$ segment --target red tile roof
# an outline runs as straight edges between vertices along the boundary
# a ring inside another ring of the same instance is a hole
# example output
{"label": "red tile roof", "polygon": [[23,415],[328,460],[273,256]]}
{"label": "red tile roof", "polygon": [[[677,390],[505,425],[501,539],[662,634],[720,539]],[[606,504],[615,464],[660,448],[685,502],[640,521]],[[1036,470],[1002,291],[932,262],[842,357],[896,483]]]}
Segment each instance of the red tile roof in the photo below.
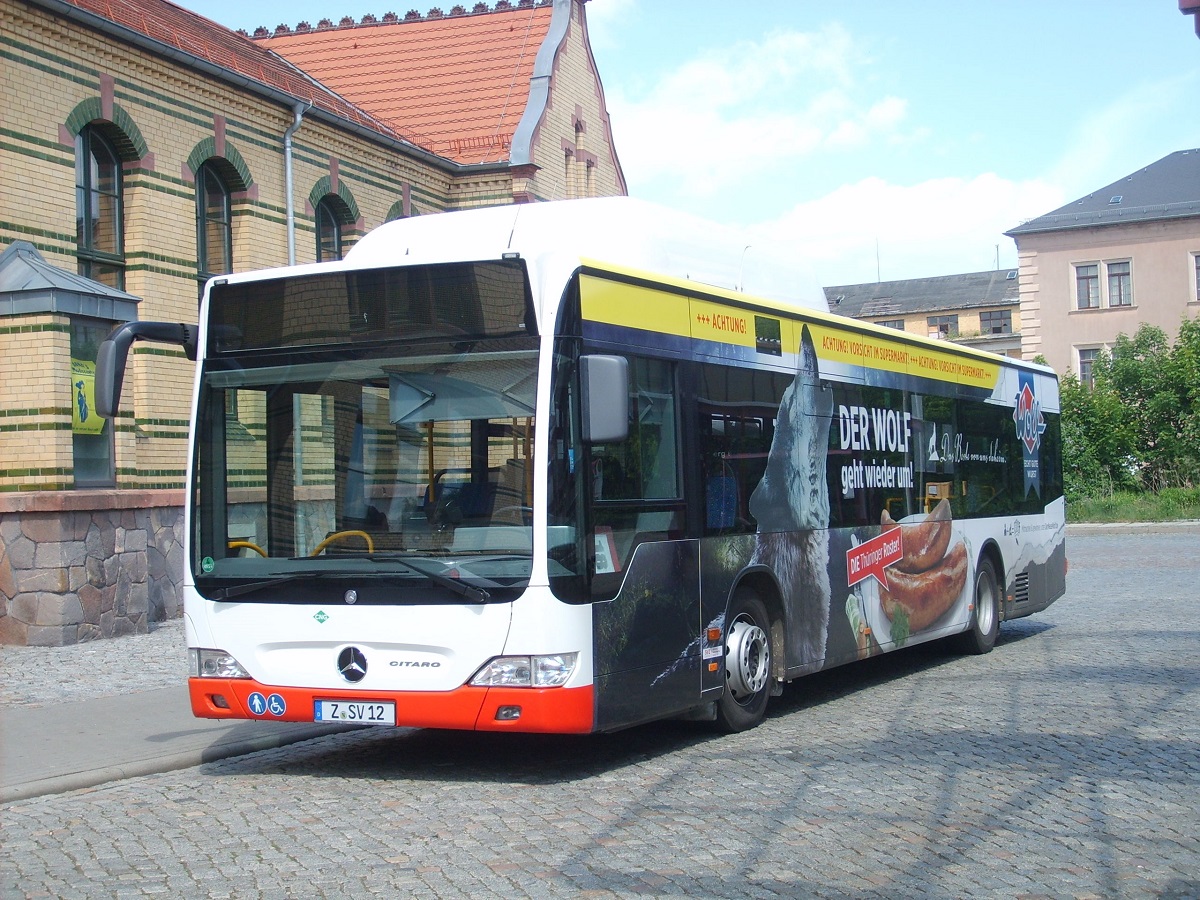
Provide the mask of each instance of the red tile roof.
{"label": "red tile roof", "polygon": [[58,0],[62,4],[99,17],[167,47],[226,70],[236,76],[243,76],[296,100],[311,104],[322,111],[393,140],[410,138],[343,98],[261,44],[166,0]]}
{"label": "red tile roof", "polygon": [[255,43],[275,51],[387,125],[434,152],[462,164],[508,161],[512,136],[527,104],[535,58],[551,24],[552,6],[527,3],[488,11],[484,4],[475,4],[480,12],[399,20],[389,15],[390,21],[274,34]]}

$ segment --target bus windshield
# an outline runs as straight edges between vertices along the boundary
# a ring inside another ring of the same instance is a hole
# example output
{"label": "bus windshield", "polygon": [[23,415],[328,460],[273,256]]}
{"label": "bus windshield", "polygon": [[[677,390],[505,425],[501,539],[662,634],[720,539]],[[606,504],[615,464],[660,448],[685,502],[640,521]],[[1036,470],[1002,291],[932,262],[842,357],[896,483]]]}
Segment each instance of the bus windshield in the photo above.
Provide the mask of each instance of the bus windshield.
{"label": "bus windshield", "polygon": [[[227,328],[204,363],[199,392],[193,491],[192,541],[197,588],[212,600],[328,602],[331,589],[354,592],[362,603],[457,602],[506,598],[529,583],[532,549],[532,454],[538,342],[523,326],[524,279],[514,279],[511,307],[519,313],[507,326],[456,294],[458,321],[473,320],[471,333],[431,321],[398,323],[385,304],[372,310],[379,327],[372,336],[333,328],[351,295],[338,283],[337,297],[324,305],[308,283],[307,322],[288,324],[287,305],[255,303],[263,294],[240,290],[236,299],[259,309],[259,318],[236,309],[246,329],[231,325],[231,304],[214,301],[211,321]],[[292,347],[263,345],[262,335],[295,334],[325,307],[339,307],[339,315],[326,315],[324,340],[306,337]]]}

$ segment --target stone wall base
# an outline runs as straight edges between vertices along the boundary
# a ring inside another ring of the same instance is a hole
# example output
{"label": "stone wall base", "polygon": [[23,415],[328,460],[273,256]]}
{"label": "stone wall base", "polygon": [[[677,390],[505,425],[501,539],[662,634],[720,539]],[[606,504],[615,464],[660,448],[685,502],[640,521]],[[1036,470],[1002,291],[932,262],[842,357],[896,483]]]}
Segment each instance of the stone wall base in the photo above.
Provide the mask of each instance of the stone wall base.
{"label": "stone wall base", "polygon": [[107,491],[0,493],[0,644],[59,646],[101,638],[147,632],[150,624],[182,615],[183,531],[183,491]]}

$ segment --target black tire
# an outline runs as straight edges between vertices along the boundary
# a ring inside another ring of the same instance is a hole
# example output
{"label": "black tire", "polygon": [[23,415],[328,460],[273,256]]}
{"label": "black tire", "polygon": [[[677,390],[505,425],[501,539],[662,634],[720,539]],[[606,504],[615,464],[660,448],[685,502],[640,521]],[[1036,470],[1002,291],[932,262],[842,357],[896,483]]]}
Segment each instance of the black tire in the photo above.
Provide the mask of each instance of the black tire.
{"label": "black tire", "polygon": [[770,624],[765,605],[756,592],[749,588],[740,588],[734,594],[726,620],[725,637],[725,691],[717,703],[717,728],[726,733],[737,733],[753,728],[763,720],[771,687]]}
{"label": "black tire", "polygon": [[970,627],[967,631],[958,636],[958,643],[961,650],[966,653],[978,655],[986,654],[992,650],[997,639],[1000,615],[1001,590],[993,563],[989,557],[985,556],[978,561],[974,583],[974,600]]}

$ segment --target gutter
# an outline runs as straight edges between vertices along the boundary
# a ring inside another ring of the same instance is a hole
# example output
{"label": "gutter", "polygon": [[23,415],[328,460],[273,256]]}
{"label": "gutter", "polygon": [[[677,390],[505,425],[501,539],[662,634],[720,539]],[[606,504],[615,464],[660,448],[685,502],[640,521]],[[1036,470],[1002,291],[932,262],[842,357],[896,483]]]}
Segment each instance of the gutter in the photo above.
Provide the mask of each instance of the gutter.
{"label": "gutter", "polygon": [[[295,246],[295,209],[293,167],[293,149],[292,138],[299,129],[306,110],[303,104],[298,102],[293,108],[294,120],[285,132],[283,139],[285,164],[286,222],[288,265],[292,267],[296,263]],[[313,108],[310,102],[308,109]]]}
{"label": "gutter", "polygon": [[524,112],[514,132],[510,147],[510,161],[513,166],[533,164],[533,142],[544,115],[549,105],[549,96],[556,58],[561,45],[565,42],[571,23],[572,5],[576,0],[555,0],[548,32],[537,52],[530,82],[529,98]]}
{"label": "gutter", "polygon": [[1169,221],[1200,216],[1200,202],[1193,200],[1131,207],[1119,210],[1099,210],[1046,214],[1003,233],[1014,238],[1031,234],[1110,226]]}
{"label": "gutter", "polygon": [[[291,109],[298,103],[309,102],[152,38],[96,14],[83,10],[64,0],[26,0],[32,5],[37,6],[96,31],[163,57]],[[351,132],[373,143],[414,156],[433,167],[451,175],[482,174],[508,171],[512,163],[458,164],[403,139],[390,137],[313,105],[309,110],[311,116],[343,130]],[[298,68],[289,63],[303,77],[312,78]]]}

